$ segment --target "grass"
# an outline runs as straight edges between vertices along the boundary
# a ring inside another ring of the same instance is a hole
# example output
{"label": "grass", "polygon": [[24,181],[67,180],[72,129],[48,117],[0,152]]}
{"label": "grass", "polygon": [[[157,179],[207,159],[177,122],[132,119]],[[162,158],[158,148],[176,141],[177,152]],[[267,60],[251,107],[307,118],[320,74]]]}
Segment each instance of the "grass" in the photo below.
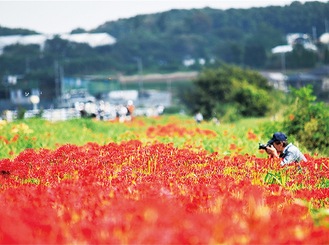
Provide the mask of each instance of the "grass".
{"label": "grass", "polygon": [[[172,143],[178,147],[184,147],[188,145],[193,145],[204,149],[210,152],[217,152],[222,155],[243,154],[255,154],[260,156],[264,155],[258,151],[258,142],[267,140],[263,134],[261,125],[269,119],[263,118],[254,118],[244,119],[236,123],[222,123],[218,125],[211,122],[204,122],[197,125],[191,117],[180,115],[165,115],[158,118],[137,118],[132,122],[123,123],[104,121],[99,121],[88,119],[75,119],[66,121],[52,122],[37,118],[20,120],[9,123],[2,123],[0,126],[1,138],[0,143],[1,149],[0,158],[9,158],[14,157],[25,149],[30,148],[38,149],[40,148],[55,149],[61,145],[68,144],[83,145],[89,142],[94,142],[102,145],[111,142],[119,142],[134,139],[138,139],[145,143],[159,141],[157,142]],[[150,136],[149,132],[151,129],[155,130],[155,134]],[[206,131],[212,131],[215,135],[209,135]]]}

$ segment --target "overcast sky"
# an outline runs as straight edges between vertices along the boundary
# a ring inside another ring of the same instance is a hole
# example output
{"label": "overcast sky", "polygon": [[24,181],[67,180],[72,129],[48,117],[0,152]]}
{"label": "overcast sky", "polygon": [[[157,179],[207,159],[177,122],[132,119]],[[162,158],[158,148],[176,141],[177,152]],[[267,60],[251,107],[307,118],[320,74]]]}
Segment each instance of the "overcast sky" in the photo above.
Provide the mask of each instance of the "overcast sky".
{"label": "overcast sky", "polygon": [[[200,0],[196,1],[186,0],[119,0],[87,1],[80,1],[76,0],[70,1],[51,1],[47,0],[35,1],[24,0],[19,2],[14,0],[8,1],[0,0],[0,26],[12,28],[22,28],[36,31],[47,34],[56,34],[67,33],[77,28],[82,28],[88,30],[95,28],[107,21],[115,20],[132,17],[141,14],[145,14],[163,12],[172,9],[186,9],[210,7],[217,9],[239,8],[264,7],[272,5],[279,6],[289,5],[293,1],[289,0]],[[299,1],[302,3],[310,1]]]}

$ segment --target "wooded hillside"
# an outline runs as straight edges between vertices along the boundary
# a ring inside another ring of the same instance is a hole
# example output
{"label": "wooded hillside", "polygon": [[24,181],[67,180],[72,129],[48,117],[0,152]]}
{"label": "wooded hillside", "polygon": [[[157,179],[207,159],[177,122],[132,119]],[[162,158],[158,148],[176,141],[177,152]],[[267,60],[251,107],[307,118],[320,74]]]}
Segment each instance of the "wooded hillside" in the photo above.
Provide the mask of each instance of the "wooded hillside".
{"label": "wooded hillside", "polygon": [[[106,32],[118,39],[115,45],[92,48],[85,44],[74,43],[56,38],[47,42],[43,51],[38,46],[32,45],[25,47],[18,45],[10,46],[4,49],[0,59],[0,75],[9,74],[25,74],[27,63],[29,72],[53,71],[54,63],[59,63],[63,68],[66,75],[105,73],[110,74],[120,73],[127,74],[137,74],[138,70],[136,63],[137,59],[141,60],[145,73],[156,72],[162,73],[178,71],[199,70],[205,65],[209,65],[214,62],[223,62],[258,69],[280,69],[280,58],[271,54],[271,49],[278,45],[286,44],[285,36],[289,33],[305,33],[316,39],[326,31],[329,13],[329,2],[307,2],[303,4],[297,1],[287,6],[272,6],[260,8],[219,10],[209,8],[185,10],[172,10],[161,13],[145,15],[140,15],[130,18],[107,22],[88,32]],[[309,68],[321,63],[329,63],[328,48],[315,41],[320,51],[316,54],[303,50],[299,50],[297,55],[288,58],[287,68]],[[0,35],[27,34],[33,31],[0,27]],[[183,65],[183,60],[189,59],[197,61],[188,67]],[[81,32],[86,31],[80,28],[71,32]],[[300,62],[300,57],[309,62]]]}

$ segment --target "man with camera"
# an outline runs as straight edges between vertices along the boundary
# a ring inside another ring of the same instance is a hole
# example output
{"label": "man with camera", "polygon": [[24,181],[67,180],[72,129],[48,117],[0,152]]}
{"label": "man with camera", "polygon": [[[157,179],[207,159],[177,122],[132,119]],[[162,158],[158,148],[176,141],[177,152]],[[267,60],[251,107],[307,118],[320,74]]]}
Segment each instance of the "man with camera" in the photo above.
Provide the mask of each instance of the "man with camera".
{"label": "man with camera", "polygon": [[276,132],[268,142],[266,145],[262,144],[259,145],[259,149],[263,149],[268,153],[270,157],[275,158],[282,158],[281,165],[282,166],[287,165],[285,164],[295,163],[303,161],[307,161],[305,157],[297,147],[291,143],[288,143],[287,138],[287,137],[284,133],[280,132]]}

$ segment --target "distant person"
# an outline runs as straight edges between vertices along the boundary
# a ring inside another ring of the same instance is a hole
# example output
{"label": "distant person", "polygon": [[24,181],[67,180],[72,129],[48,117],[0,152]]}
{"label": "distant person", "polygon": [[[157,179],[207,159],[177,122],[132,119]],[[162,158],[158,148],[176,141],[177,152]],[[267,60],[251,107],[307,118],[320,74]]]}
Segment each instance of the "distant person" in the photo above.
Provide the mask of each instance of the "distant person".
{"label": "distant person", "polygon": [[203,120],[203,116],[201,112],[197,112],[199,113],[196,113],[195,118],[195,120],[198,124],[202,122]]}
{"label": "distant person", "polygon": [[129,100],[127,103],[127,108],[126,106],[127,110],[127,120],[131,121],[133,119],[133,115],[135,108],[135,107],[132,100]]}
{"label": "distant person", "polygon": [[217,117],[213,117],[212,120],[212,122],[216,125],[220,125],[220,122],[218,118]]}
{"label": "distant person", "polygon": [[280,132],[276,132],[268,142],[265,149],[269,156],[273,158],[281,158],[282,160],[280,164],[282,166],[293,163],[297,163],[303,161],[307,161],[305,157],[297,147],[291,143],[288,143],[288,141],[287,137],[284,133]]}
{"label": "distant person", "polygon": [[100,120],[104,120],[105,110],[105,105],[104,101],[99,101],[98,108],[97,106],[98,119]]}
{"label": "distant person", "polygon": [[119,117],[119,122],[124,122],[126,121],[127,113],[128,115],[128,110],[126,106],[122,105],[120,105],[118,109]]}

